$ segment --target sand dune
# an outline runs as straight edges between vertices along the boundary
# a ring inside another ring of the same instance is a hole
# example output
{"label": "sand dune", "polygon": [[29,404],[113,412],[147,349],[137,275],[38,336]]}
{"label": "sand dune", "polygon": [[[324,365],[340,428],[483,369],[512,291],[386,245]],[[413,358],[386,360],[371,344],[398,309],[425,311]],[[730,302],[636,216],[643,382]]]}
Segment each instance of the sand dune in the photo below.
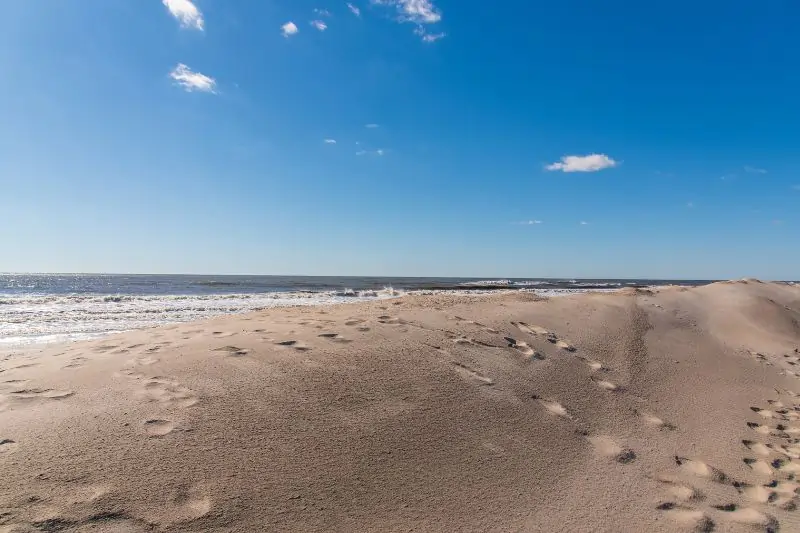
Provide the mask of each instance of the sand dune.
{"label": "sand dune", "polygon": [[800,531],[800,287],[748,281],[687,288],[580,295],[542,301],[526,293],[476,297],[432,296],[322,308],[287,308],[113,336],[98,341],[5,355],[0,363],[0,532],[291,531],[603,531]]}

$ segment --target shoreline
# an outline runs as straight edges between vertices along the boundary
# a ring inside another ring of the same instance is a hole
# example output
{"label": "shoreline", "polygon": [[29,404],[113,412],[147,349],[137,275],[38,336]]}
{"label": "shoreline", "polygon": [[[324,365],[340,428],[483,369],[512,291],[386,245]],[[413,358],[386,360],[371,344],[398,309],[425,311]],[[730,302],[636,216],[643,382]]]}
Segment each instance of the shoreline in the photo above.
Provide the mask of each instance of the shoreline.
{"label": "shoreline", "polygon": [[[401,291],[390,288],[377,292],[369,291],[337,293],[332,295],[326,292],[295,291],[290,299],[283,293],[247,294],[229,294],[209,296],[195,295],[37,295],[32,297],[34,301],[41,300],[47,302],[65,300],[64,311],[57,308],[47,311],[57,318],[59,313],[70,312],[74,301],[87,301],[96,307],[87,318],[87,327],[91,327],[95,317],[103,308],[118,314],[125,312],[125,305],[129,306],[129,313],[156,313],[165,302],[177,302],[176,310],[168,310],[174,314],[153,320],[153,315],[144,316],[153,323],[139,322],[127,327],[102,331],[84,331],[80,322],[66,326],[74,329],[47,333],[29,334],[23,333],[0,335],[0,353],[29,346],[34,347],[57,343],[100,339],[110,335],[168,325],[188,323],[222,316],[247,314],[273,308],[346,305],[374,301],[385,301],[397,298],[430,295],[442,295],[461,296],[466,298],[497,295],[509,292],[534,293],[543,297],[557,297],[588,292],[614,292],[622,289],[618,287],[599,286],[559,289],[541,289],[530,287],[484,286],[471,286],[457,289],[430,288]],[[35,323],[42,320],[51,320],[47,317],[40,318],[33,313],[23,316],[23,320]],[[215,309],[206,303],[209,299],[225,306]],[[7,299],[2,311],[14,310]],[[182,313],[182,307],[188,310],[185,317]]]}

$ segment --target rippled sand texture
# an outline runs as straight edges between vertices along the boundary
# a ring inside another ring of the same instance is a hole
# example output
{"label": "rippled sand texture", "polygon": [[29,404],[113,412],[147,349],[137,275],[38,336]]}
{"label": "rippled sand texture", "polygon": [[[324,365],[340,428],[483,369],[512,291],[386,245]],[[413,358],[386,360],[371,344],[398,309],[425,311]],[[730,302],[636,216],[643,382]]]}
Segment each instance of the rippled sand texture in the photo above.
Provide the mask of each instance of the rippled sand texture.
{"label": "rippled sand texture", "polygon": [[614,294],[586,294],[543,300],[529,294],[474,296],[415,296],[352,305],[275,309],[117,335],[95,341],[61,345],[0,356],[0,532],[308,531],[601,531],[800,531],[800,287],[750,281],[717,284],[691,289],[627,290]]}

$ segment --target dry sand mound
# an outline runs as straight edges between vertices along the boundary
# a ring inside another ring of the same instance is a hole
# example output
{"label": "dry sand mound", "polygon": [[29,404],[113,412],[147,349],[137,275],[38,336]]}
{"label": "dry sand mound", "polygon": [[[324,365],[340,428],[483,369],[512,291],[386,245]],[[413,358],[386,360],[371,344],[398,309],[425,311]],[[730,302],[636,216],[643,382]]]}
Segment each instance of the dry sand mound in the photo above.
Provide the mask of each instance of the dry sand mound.
{"label": "dry sand mound", "polygon": [[170,328],[128,333],[93,342],[58,346],[0,358],[0,532],[308,531],[800,531],[800,288],[748,281],[696,288],[581,295],[544,301],[518,294],[480,297],[409,297],[389,302],[322,308],[279,309]]}

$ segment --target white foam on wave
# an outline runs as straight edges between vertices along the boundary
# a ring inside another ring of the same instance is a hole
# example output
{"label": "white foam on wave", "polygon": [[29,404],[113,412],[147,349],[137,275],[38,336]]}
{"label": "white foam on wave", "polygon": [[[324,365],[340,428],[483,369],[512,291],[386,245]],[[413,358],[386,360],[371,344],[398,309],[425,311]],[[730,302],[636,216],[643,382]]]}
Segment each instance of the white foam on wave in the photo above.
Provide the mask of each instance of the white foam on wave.
{"label": "white foam on wave", "polygon": [[95,338],[112,333],[204,319],[221,315],[243,313],[278,307],[341,304],[398,297],[401,293],[391,288],[372,291],[279,292],[248,294],[186,295],[44,295],[0,296],[0,346],[13,346]]}

